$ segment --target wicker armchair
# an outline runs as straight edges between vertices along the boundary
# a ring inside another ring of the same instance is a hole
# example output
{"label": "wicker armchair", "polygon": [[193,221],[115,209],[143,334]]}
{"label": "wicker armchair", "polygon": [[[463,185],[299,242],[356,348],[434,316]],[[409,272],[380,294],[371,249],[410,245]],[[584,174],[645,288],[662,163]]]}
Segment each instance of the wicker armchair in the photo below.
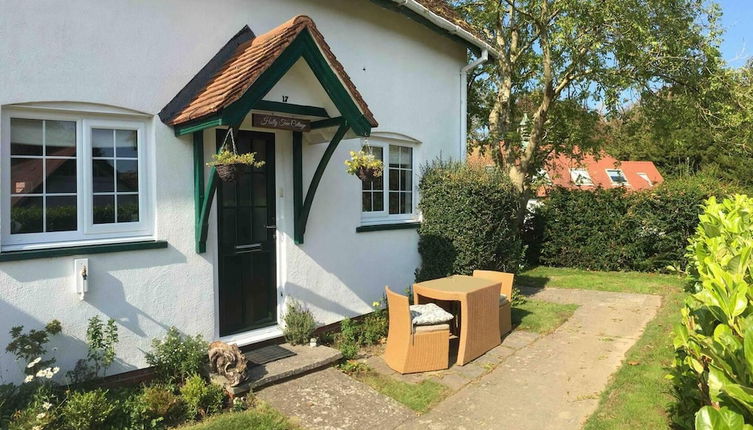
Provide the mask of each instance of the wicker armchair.
{"label": "wicker armchair", "polygon": [[500,300],[499,307],[500,317],[499,315],[500,334],[503,335],[511,331],[512,327],[511,320],[511,308],[512,290],[514,278],[514,274],[502,272],[485,270],[474,270],[473,277],[490,280],[497,282],[501,282]]}
{"label": "wicker armchair", "polygon": [[413,326],[408,297],[392,292],[389,288],[385,287],[388,305],[389,319],[389,325],[387,341],[384,357],[385,362],[394,370],[402,374],[445,369],[449,367],[449,343],[450,333],[448,324],[442,324],[426,326]]}

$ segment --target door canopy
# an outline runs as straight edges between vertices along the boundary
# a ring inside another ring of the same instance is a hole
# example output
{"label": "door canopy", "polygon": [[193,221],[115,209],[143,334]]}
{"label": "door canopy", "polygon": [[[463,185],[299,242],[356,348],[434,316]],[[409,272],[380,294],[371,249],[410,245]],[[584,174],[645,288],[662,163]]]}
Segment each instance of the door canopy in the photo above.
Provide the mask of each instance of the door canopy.
{"label": "door canopy", "polygon": [[178,94],[159,114],[162,121],[174,127],[177,136],[208,128],[225,125],[235,126],[241,123],[246,116],[302,56],[348,125],[357,135],[368,136],[372,127],[379,125],[359,92],[327,44],[311,18],[301,15],[295,17],[267,33],[257,37],[245,26]]}

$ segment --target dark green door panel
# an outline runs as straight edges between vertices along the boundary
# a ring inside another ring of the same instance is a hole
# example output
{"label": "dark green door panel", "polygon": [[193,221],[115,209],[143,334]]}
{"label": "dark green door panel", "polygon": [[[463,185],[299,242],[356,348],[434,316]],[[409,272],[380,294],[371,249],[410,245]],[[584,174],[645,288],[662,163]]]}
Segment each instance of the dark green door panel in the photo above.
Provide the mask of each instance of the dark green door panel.
{"label": "dark green door panel", "polygon": [[[220,335],[223,336],[276,324],[276,247],[274,134],[240,131],[236,139],[236,145],[239,153],[256,152],[258,160],[265,160],[265,166],[247,169],[236,182],[228,183],[220,182],[218,186],[219,292]],[[217,141],[221,143],[224,139],[226,130],[217,130]]]}

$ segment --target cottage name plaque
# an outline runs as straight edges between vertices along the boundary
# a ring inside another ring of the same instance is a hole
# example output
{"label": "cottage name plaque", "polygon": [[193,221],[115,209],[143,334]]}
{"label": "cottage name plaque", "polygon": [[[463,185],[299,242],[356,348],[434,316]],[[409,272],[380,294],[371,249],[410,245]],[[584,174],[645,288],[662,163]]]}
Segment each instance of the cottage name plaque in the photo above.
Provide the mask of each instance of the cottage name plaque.
{"label": "cottage name plaque", "polygon": [[310,130],[310,120],[264,114],[252,114],[252,124],[256,127],[269,128],[304,132]]}

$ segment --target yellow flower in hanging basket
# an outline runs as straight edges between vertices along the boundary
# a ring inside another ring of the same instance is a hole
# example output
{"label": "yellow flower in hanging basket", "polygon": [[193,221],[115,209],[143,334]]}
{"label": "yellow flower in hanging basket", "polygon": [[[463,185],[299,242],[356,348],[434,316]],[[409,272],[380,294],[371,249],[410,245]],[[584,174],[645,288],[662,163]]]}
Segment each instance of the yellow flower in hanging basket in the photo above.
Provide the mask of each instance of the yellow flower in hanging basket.
{"label": "yellow flower in hanging basket", "polygon": [[255,159],[256,155],[254,152],[241,154],[237,154],[226,148],[222,148],[220,152],[212,156],[212,161],[208,162],[206,166],[215,166],[223,164],[242,164],[257,168],[261,167],[266,163],[263,161],[258,161]]}
{"label": "yellow flower in hanging basket", "polygon": [[214,166],[220,178],[225,182],[234,182],[242,172],[244,168],[251,167],[259,168],[263,166],[266,162],[255,160],[256,153],[252,153],[238,154],[226,148],[222,148],[219,153],[212,156],[212,161],[208,162],[206,166]]}
{"label": "yellow flower in hanging basket", "polygon": [[358,176],[363,181],[369,181],[382,176],[383,170],[383,162],[375,158],[373,154],[362,151],[350,151],[351,158],[345,161],[346,169],[347,173],[353,175]]}

